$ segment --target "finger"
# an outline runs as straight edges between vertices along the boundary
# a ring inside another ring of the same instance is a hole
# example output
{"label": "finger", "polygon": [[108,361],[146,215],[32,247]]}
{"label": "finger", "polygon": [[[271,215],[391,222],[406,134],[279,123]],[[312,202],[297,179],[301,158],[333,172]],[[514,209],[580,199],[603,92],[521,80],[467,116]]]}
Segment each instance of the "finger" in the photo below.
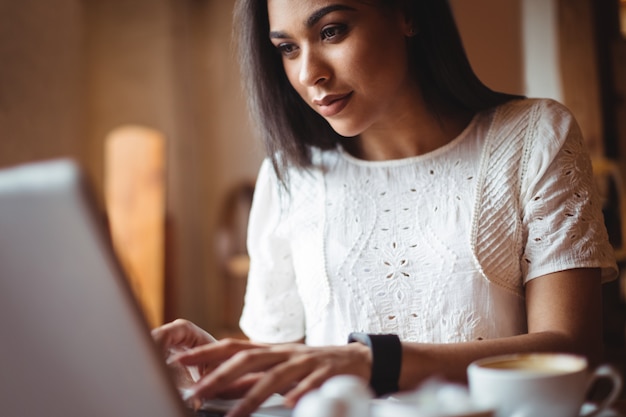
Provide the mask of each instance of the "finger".
{"label": "finger", "polygon": [[196,367],[190,368],[182,366],[174,366],[170,365],[168,368],[170,374],[175,384],[179,389],[183,388],[186,389],[194,384],[198,380],[200,379],[201,373]]}
{"label": "finger", "polygon": [[323,383],[333,375],[326,369],[317,369],[303,379],[292,389],[284,395],[284,401],[287,406],[294,407],[299,400],[307,393],[322,386]]}
{"label": "finger", "polygon": [[198,346],[209,344],[217,341],[214,337],[188,320],[178,319],[166,324],[152,330],[152,336],[156,343],[165,353],[166,357],[175,353]]}
{"label": "finger", "polygon": [[[200,346],[184,351],[173,352],[165,361],[170,367],[187,369],[195,385],[203,376],[211,373],[225,361],[231,357],[236,353],[242,350],[259,348],[260,345],[236,339],[226,339],[219,342]],[[238,389],[234,390],[241,392],[241,396],[245,393]],[[191,384],[186,385],[189,388]]]}
{"label": "finger", "polygon": [[286,361],[288,357],[286,353],[267,349],[250,349],[237,352],[233,357],[225,361],[212,372],[204,377],[194,385],[193,389],[195,398],[213,398],[221,390],[229,386],[242,377],[247,374],[261,372],[270,369],[279,364]]}
{"label": "finger", "polygon": [[239,399],[245,396],[249,391],[260,379],[263,375],[263,373],[253,373],[244,376],[240,378],[228,387],[218,392],[217,395],[219,398],[228,399]]}
{"label": "finger", "polygon": [[194,348],[179,352],[171,357],[171,361],[187,366],[199,365],[216,366],[229,359],[238,353],[247,350],[258,349],[266,345],[255,344],[248,341],[233,339],[225,339],[216,343],[198,346]]}
{"label": "finger", "polygon": [[[240,417],[247,416],[256,410],[273,394],[277,392],[282,391],[292,385],[294,381],[298,381],[310,372],[309,366],[301,366],[304,362],[300,359],[296,359],[281,363],[270,370],[250,389],[246,395],[227,415],[227,417]],[[310,365],[310,362],[304,361],[305,365]]]}
{"label": "finger", "polygon": [[193,335],[195,326],[186,320],[178,319],[156,328],[151,331],[152,336],[156,343],[164,349],[169,349],[173,347],[184,346],[195,346],[194,341],[195,337]]}

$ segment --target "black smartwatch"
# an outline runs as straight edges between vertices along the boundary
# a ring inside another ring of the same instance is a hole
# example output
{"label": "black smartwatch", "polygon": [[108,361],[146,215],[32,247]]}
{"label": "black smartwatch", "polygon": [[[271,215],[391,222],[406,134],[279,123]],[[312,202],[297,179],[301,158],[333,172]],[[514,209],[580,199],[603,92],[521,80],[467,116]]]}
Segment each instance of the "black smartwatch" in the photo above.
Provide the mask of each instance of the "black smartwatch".
{"label": "black smartwatch", "polygon": [[368,346],[371,350],[372,354],[372,364],[370,386],[378,397],[390,393],[399,391],[398,381],[399,381],[402,359],[402,346],[399,337],[394,334],[371,334],[354,332],[349,334],[348,343],[358,342]]}

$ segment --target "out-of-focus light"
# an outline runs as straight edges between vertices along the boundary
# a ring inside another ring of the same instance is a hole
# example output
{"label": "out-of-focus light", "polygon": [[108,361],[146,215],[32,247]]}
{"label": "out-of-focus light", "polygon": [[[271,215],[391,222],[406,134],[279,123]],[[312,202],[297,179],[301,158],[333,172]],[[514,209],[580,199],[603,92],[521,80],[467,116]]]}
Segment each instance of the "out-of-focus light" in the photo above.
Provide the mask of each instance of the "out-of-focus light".
{"label": "out-of-focus light", "polygon": [[620,0],[620,12],[619,10],[620,16],[620,24],[621,32],[623,37],[626,38],[626,0]]}

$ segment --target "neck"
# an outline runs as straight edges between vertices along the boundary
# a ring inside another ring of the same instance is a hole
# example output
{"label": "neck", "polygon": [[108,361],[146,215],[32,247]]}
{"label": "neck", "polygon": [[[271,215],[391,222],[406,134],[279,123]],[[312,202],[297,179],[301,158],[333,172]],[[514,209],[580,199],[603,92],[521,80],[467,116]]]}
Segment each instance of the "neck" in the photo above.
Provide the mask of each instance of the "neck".
{"label": "neck", "polygon": [[426,154],[447,144],[459,135],[471,121],[473,114],[467,111],[445,112],[438,114],[428,109],[425,103],[420,102],[404,108],[386,121],[377,123],[355,138],[346,139],[343,144],[344,148],[355,157],[365,160],[384,160],[401,159]]}

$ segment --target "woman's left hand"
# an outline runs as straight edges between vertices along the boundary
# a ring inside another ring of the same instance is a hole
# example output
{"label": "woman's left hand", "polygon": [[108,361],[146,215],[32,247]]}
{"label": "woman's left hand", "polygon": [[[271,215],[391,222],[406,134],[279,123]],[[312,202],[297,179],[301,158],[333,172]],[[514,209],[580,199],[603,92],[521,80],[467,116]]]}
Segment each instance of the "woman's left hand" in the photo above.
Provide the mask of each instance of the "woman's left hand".
{"label": "woman's left hand", "polygon": [[228,413],[228,417],[241,417],[249,415],[274,393],[284,393],[285,405],[292,407],[305,393],[319,387],[332,376],[343,374],[355,375],[369,381],[372,360],[369,348],[358,343],[352,343],[344,346],[312,347],[297,343],[269,345],[234,339],[225,339],[216,343],[207,344],[181,353],[172,359],[185,366],[201,366],[213,370],[205,375],[190,388],[189,400],[195,405],[200,405],[202,400],[216,397],[243,398],[236,407]]}

